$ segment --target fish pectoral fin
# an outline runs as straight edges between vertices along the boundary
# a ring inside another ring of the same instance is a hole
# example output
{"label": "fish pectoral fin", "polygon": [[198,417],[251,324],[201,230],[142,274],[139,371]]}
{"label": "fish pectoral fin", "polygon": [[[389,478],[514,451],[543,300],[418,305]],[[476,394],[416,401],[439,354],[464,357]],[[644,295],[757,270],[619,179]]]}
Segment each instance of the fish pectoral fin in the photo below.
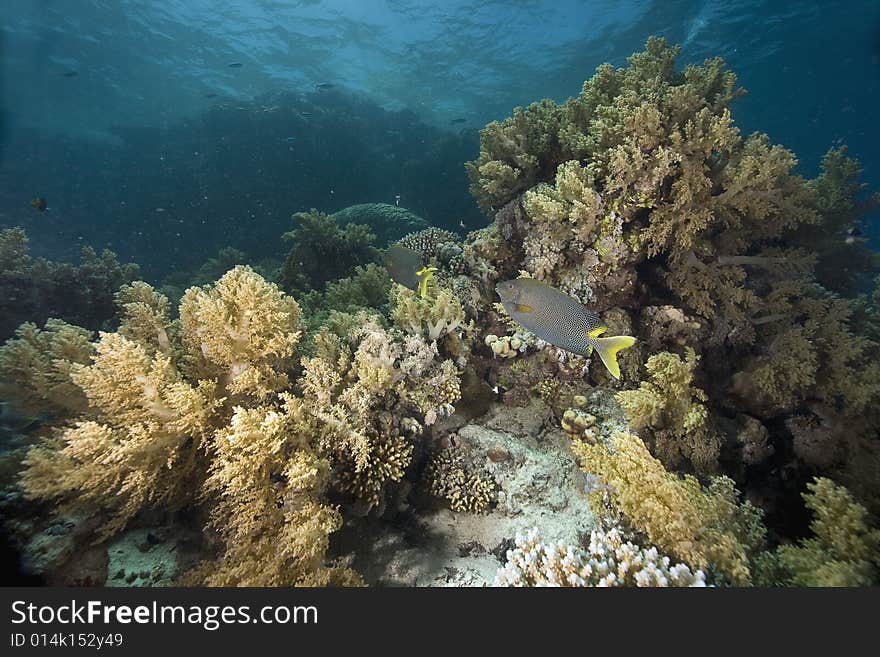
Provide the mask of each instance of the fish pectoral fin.
{"label": "fish pectoral fin", "polygon": [[514,306],[516,311],[522,313],[528,314],[533,312],[533,307],[525,304],[516,303]]}
{"label": "fish pectoral fin", "polygon": [[607,326],[602,325],[588,331],[588,336],[591,338],[597,338],[605,332],[607,331]]}
{"label": "fish pectoral fin", "polygon": [[603,363],[615,379],[620,379],[620,370],[617,361],[617,356],[618,352],[634,345],[636,341],[635,337],[627,336],[615,336],[603,338],[595,338],[594,343],[595,350],[599,355]]}

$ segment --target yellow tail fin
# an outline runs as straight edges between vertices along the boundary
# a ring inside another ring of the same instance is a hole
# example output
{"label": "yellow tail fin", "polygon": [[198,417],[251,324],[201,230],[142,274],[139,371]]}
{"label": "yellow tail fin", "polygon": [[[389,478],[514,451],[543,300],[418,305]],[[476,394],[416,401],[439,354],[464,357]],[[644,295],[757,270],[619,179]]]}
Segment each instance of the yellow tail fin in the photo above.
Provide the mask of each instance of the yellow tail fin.
{"label": "yellow tail fin", "polygon": [[617,353],[622,350],[634,345],[636,341],[635,337],[627,336],[613,336],[615,337],[594,338],[593,342],[595,350],[600,356],[602,361],[614,378],[620,379],[620,370],[617,361]]}

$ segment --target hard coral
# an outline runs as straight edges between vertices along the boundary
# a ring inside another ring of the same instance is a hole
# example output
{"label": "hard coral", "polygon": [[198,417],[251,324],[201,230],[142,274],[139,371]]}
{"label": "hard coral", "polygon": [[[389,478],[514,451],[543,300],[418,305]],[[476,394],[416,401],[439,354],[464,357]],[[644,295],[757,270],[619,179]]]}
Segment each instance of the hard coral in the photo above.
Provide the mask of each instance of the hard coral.
{"label": "hard coral", "polygon": [[344,227],[350,224],[356,224],[366,226],[375,234],[378,243],[381,247],[399,239],[405,235],[428,228],[428,221],[401,206],[382,203],[365,203],[347,207],[331,215],[332,219],[340,226]]}
{"label": "hard coral", "polygon": [[661,555],[655,547],[645,549],[624,539],[622,531],[617,528],[591,531],[588,548],[543,543],[536,527],[524,534],[516,534],[515,548],[507,551],[507,562],[498,572],[494,581],[494,586],[538,587],[706,587],[706,577],[702,570],[693,571],[685,564],[680,563],[672,565],[669,557]]}
{"label": "hard coral", "polygon": [[495,498],[495,482],[487,473],[481,472],[478,466],[468,461],[458,448],[451,446],[434,453],[428,464],[424,476],[430,493],[434,496],[446,500],[453,511],[479,513],[486,511]]}

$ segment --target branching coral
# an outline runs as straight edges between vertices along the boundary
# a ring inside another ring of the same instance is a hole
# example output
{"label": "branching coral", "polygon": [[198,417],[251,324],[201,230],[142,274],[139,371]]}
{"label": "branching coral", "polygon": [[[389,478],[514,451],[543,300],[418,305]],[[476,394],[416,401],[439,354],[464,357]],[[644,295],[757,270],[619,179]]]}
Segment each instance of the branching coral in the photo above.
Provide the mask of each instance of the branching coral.
{"label": "branching coral", "polygon": [[712,427],[708,409],[703,403],[708,398],[702,389],[691,386],[699,357],[688,347],[684,361],[676,354],[665,352],[651,356],[645,365],[652,381],[642,381],[638,390],[619,392],[616,397],[628,416],[634,429],[645,430],[650,437],[656,453],[670,468],[680,464],[682,460],[688,460],[699,472],[712,472],[716,467],[721,445],[720,437]]}
{"label": "branching coral", "polygon": [[693,571],[685,564],[672,564],[669,557],[661,555],[655,547],[645,549],[625,540],[620,529],[614,528],[607,531],[592,531],[587,549],[559,544],[544,544],[536,527],[525,534],[516,534],[515,548],[507,552],[507,562],[498,572],[494,581],[494,586],[540,587],[706,587],[706,575],[700,570]]}
{"label": "branching coral", "polygon": [[633,434],[620,432],[611,437],[611,448],[601,443],[575,442],[573,448],[584,470],[597,476],[607,488],[595,493],[593,497],[602,497],[617,512],[621,513],[636,530],[646,535],[652,544],[672,556],[700,569],[710,568],[725,580],[735,585],[748,585],[752,579],[752,561],[763,544],[764,532],[760,512],[748,502],[739,504],[733,481],[725,477],[714,478],[706,489],[695,478],[688,476],[681,478],[666,471],[661,462],[653,458],[642,441]]}
{"label": "branching coral", "polygon": [[783,584],[794,586],[868,586],[877,584],[880,567],[880,530],[870,527],[866,509],[856,501],[846,489],[825,478],[818,478],[807,486],[809,492],[803,494],[807,507],[813,512],[814,518],[810,526],[815,537],[800,541],[797,545],[786,545],[779,547],[775,554],[775,566]]}
{"label": "branching coral", "polygon": [[414,441],[427,425],[451,413],[460,395],[458,370],[451,361],[439,359],[436,347],[417,335],[406,335],[382,328],[374,318],[363,317],[363,323],[349,330],[343,339],[325,330],[315,336],[315,356],[303,359],[304,374],[300,381],[312,429],[324,452],[331,455],[342,487],[353,494],[368,509],[382,506],[387,485],[400,480],[411,459]]}
{"label": "branching coral", "polygon": [[459,300],[446,288],[435,288],[423,299],[419,294],[399,285],[394,285],[391,291],[391,318],[396,326],[410,333],[422,336],[430,341],[435,341],[449,335],[455,335],[460,331],[470,330],[470,325],[466,323],[464,311]]}
{"label": "branching coral", "polygon": [[495,498],[495,482],[487,473],[483,472],[474,464],[467,461],[459,448],[451,446],[436,452],[429,461],[424,476],[429,491],[433,496],[446,500],[453,511],[478,513],[486,511]]}

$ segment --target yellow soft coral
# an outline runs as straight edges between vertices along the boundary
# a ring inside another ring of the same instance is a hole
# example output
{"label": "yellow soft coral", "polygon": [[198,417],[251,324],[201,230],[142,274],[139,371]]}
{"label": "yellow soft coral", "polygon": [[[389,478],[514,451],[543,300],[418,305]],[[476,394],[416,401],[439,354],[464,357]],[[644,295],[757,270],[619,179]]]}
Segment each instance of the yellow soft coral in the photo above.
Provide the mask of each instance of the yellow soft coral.
{"label": "yellow soft coral", "polygon": [[685,360],[670,352],[661,352],[650,357],[645,365],[652,380],[641,382],[639,389],[617,393],[616,398],[627,414],[633,428],[646,431],[652,439],[655,451],[666,464],[672,466],[678,465],[683,458],[688,459],[700,472],[709,472],[715,469],[721,444],[718,434],[710,427],[708,408],[703,404],[708,398],[702,389],[692,386],[693,376],[699,358],[692,349],[687,347]]}
{"label": "yellow soft coral", "polygon": [[784,584],[794,586],[868,586],[877,584],[880,567],[880,530],[869,527],[868,512],[846,489],[825,478],[818,478],[806,487],[810,490],[803,495],[807,506],[815,514],[810,526],[815,537],[800,541],[797,545],[788,545],[778,548],[775,558],[779,576]]}
{"label": "yellow soft coral", "polygon": [[130,518],[147,505],[176,506],[188,500],[186,490],[200,460],[203,443],[211,431],[210,416],[217,404],[213,383],[205,381],[193,386],[188,383],[167,356],[150,353],[145,347],[116,333],[102,333],[92,365],[75,365],[71,375],[72,381],[84,392],[93,411],[94,419],[82,420],[61,432],[55,440],[28,453],[22,484],[28,496],[58,500],[64,508],[74,511],[108,510],[110,518],[100,531],[100,537],[107,537],[122,528]]}
{"label": "yellow soft coral", "polygon": [[36,414],[50,413],[57,419],[63,419],[72,414],[86,410],[86,400],[82,392],[70,379],[70,374],[75,365],[88,363],[93,352],[90,342],[91,332],[55,319],[49,319],[42,330],[32,323],[25,323],[17,329],[15,338],[8,340],[0,349],[0,394],[7,398],[15,399],[21,411]]}
{"label": "yellow soft coral", "polygon": [[300,308],[294,299],[285,295],[276,285],[267,282],[247,266],[238,266],[231,270],[213,285],[187,289],[180,303],[180,333],[183,346],[190,357],[186,365],[188,375],[194,378],[215,378],[232,395],[246,395],[262,399],[289,386],[288,375],[283,371],[285,359],[289,358],[299,337]]}
{"label": "yellow soft coral", "polygon": [[694,566],[704,569],[711,567],[724,579],[735,585],[748,585],[751,581],[751,560],[763,542],[764,529],[760,522],[760,512],[747,502],[739,505],[733,481],[725,477],[714,478],[708,488],[703,488],[694,477],[679,477],[666,471],[661,462],[653,458],[639,437],[625,432],[619,432],[611,437],[611,447],[584,441],[575,442],[573,448],[584,470],[599,477],[604,485],[594,496],[602,496],[640,532],[661,550]]}
{"label": "yellow soft coral", "polygon": [[199,569],[208,585],[229,586],[296,586],[358,583],[360,578],[345,568],[324,566],[329,534],[341,527],[341,516],[337,510],[322,501],[329,478],[330,464],[317,454],[304,427],[302,402],[291,395],[282,395],[282,407],[236,408],[229,425],[217,433],[212,464],[205,490],[217,500],[212,510],[212,523],[223,538],[224,548],[217,560],[205,563]]}

